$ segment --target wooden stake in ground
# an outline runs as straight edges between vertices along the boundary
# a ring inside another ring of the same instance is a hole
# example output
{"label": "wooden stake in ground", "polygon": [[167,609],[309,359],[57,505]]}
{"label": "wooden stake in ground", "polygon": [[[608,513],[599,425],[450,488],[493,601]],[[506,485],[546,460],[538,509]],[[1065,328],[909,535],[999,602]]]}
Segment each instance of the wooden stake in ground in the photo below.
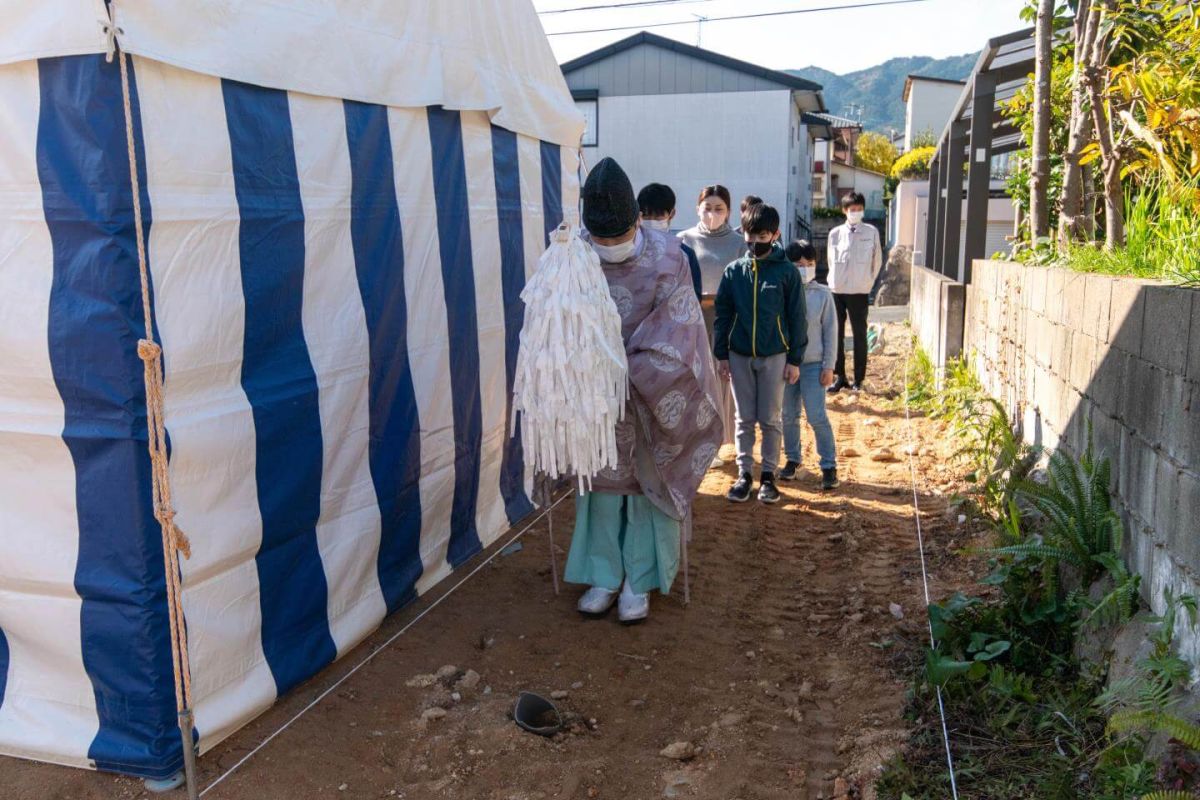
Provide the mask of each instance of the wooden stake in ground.
{"label": "wooden stake in ground", "polygon": [[1035,36],[1035,85],[1033,111],[1033,137],[1031,158],[1030,219],[1032,238],[1034,242],[1049,235],[1048,179],[1050,171],[1049,160],[1051,108],[1052,37],[1055,0],[1039,0]]}

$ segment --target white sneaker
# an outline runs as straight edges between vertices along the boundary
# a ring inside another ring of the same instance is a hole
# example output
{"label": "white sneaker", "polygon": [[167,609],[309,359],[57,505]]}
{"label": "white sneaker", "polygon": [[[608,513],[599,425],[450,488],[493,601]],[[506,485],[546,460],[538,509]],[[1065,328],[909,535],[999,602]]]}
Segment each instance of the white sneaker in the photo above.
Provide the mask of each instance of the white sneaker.
{"label": "white sneaker", "polygon": [[578,611],[587,616],[604,616],[612,607],[619,592],[599,587],[590,587],[581,597],[577,606]]}
{"label": "white sneaker", "polygon": [[618,611],[620,623],[632,624],[644,621],[648,617],[649,601],[648,593],[634,593],[627,579],[623,585],[619,598]]}

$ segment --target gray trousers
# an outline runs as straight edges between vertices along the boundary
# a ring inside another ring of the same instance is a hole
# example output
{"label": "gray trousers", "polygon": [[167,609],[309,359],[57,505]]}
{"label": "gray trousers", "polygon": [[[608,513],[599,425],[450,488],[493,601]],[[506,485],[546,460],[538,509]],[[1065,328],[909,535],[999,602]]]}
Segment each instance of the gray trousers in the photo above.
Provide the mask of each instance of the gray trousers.
{"label": "gray trousers", "polygon": [[776,473],[782,438],[781,412],[784,392],[784,368],[786,364],[786,353],[764,358],[756,358],[730,353],[729,364],[737,417],[737,461],[740,472],[751,473],[754,463],[753,450],[756,438],[756,425],[762,428],[762,472]]}

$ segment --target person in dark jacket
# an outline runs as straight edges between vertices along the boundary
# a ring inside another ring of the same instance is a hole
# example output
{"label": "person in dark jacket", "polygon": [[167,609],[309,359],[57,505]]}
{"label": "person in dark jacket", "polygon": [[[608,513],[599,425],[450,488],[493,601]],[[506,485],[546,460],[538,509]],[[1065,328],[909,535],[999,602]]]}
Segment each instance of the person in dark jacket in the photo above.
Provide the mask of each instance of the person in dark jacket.
{"label": "person in dark jacket", "polygon": [[[676,214],[676,194],[667,184],[651,183],[643,187],[637,196],[642,229],[648,228],[667,233],[671,232],[671,224]],[[695,250],[681,241],[680,246],[688,262],[692,280],[698,300],[702,297],[701,274],[699,262]]]}
{"label": "person in dark jacket", "polygon": [[791,384],[798,380],[807,340],[804,290],[800,276],[779,245],[779,214],[772,206],[758,204],[748,207],[741,220],[748,254],[726,267],[717,292],[714,331],[714,350],[720,377],[732,381],[736,411],[739,478],[726,496],[732,502],[748,501],[753,485],[754,446],[757,426],[762,428],[762,463],[758,498],[765,503],[776,503],[780,497],[774,481],[782,439],[781,409],[785,382]]}

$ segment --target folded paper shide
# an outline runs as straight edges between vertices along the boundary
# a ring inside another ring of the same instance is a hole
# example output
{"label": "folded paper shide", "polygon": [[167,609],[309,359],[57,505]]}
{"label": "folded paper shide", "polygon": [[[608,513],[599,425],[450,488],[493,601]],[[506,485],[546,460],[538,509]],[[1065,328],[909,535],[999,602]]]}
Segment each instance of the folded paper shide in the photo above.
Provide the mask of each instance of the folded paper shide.
{"label": "folded paper shide", "polygon": [[564,224],[552,233],[550,245],[521,295],[527,309],[520,340],[513,399],[513,432],[517,433],[517,421],[525,453],[536,470],[552,477],[575,474],[581,491],[591,486],[591,480],[600,470],[617,466],[616,424],[624,417],[625,401],[628,397],[626,353],[621,334],[621,318],[610,294],[598,257],[574,227]]}

